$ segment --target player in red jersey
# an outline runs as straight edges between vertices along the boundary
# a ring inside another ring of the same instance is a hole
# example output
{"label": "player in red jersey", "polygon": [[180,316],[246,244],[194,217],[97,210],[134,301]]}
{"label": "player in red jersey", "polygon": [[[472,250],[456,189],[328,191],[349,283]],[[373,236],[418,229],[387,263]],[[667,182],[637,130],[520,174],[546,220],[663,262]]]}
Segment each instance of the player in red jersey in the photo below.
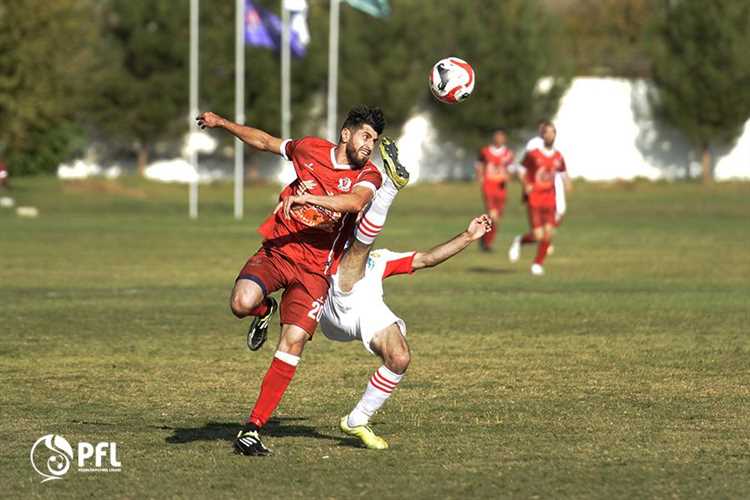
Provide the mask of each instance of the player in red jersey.
{"label": "player in red jersey", "polygon": [[239,318],[255,316],[248,337],[259,339],[258,348],[265,338],[267,328],[276,306],[275,300],[267,295],[277,290],[284,289],[281,300],[281,332],[275,356],[263,380],[259,396],[245,425],[234,441],[235,451],[245,455],[266,455],[271,452],[263,445],[258,432],[273,414],[294,374],[306,342],[312,337],[320,317],[328,289],[328,276],[335,272],[346,242],[354,229],[357,215],[372,199],[383,179],[377,168],[369,159],[385,124],[382,110],[361,106],[351,109],[341,129],[338,145],[313,136],[295,140],[283,140],[258,129],[234,123],[208,111],[196,118],[201,128],[223,128],[257,150],[275,153],[293,162],[297,178],[281,192],[279,205],[258,230],[264,238],[262,246],[246,263],[236,279],[230,302],[232,312]]}
{"label": "player in red jersey", "polygon": [[476,176],[480,184],[483,198],[487,212],[492,220],[492,229],[484,235],[480,241],[481,248],[486,251],[490,251],[495,238],[498,225],[503,213],[506,199],[506,184],[510,181],[509,169],[514,159],[514,153],[506,146],[507,140],[506,133],[502,130],[497,130],[493,135],[492,144],[486,146],[481,149],[475,166]]}
{"label": "player in red jersey", "polygon": [[525,235],[516,237],[509,251],[509,258],[513,262],[517,261],[520,256],[520,249],[522,244],[538,243],[537,254],[531,267],[532,274],[541,276],[544,272],[543,263],[551,243],[554,230],[558,222],[557,211],[556,176],[561,176],[565,185],[569,186],[564,158],[554,147],[556,135],[556,127],[550,122],[544,122],[540,127],[540,135],[543,142],[541,146],[526,151],[522,164],[524,170],[523,177],[524,191],[526,200],[531,231]]}

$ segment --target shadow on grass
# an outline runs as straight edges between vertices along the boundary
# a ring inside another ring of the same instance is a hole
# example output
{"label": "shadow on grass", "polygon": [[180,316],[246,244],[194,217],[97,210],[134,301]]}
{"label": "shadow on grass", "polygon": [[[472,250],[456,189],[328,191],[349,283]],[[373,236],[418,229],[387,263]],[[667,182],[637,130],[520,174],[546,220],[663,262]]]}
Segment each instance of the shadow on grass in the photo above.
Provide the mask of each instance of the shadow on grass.
{"label": "shadow on grass", "polygon": [[[165,438],[166,442],[170,444],[184,444],[197,441],[217,441],[222,440],[232,442],[243,426],[238,423],[216,422],[209,422],[201,427],[185,428],[175,428],[167,426],[158,426],[159,429],[172,431],[172,435]],[[334,441],[346,446],[359,447],[359,441],[352,438],[334,436],[318,432],[313,426],[301,424],[289,424],[288,422],[308,420],[304,417],[277,417],[272,419],[263,427],[261,435],[265,437],[283,438],[288,437],[304,437]]]}
{"label": "shadow on grass", "polygon": [[465,270],[470,273],[493,274],[513,274],[518,271],[514,269],[509,269],[489,267],[484,267],[478,266],[476,267],[471,267]]}

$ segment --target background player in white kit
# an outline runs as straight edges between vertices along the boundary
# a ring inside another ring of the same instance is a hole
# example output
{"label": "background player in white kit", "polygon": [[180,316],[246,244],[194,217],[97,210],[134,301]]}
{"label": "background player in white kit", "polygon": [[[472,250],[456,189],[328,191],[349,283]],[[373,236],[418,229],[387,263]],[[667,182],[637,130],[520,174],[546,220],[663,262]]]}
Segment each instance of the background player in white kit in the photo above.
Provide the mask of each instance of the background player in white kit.
{"label": "background player in white kit", "polygon": [[[343,432],[358,437],[368,449],[384,449],[388,447],[387,442],[375,434],[367,424],[374,413],[382,406],[399,384],[410,362],[409,348],[405,339],[406,327],[404,321],[393,313],[383,300],[382,279],[399,274],[409,274],[417,270],[435,266],[455,255],[480,238],[493,227],[491,220],[486,214],[473,219],[466,230],[452,239],[427,251],[398,253],[383,249],[371,251],[372,244],[384,225],[387,213],[399,189],[408,183],[408,172],[397,162],[397,149],[391,144],[381,146],[381,152],[388,175],[358,224],[354,239],[343,257],[336,273],[331,279],[328,295],[319,324],[326,338],[337,341],[360,340],[367,351],[380,357],[383,363],[371,377],[361,399],[350,413],[341,419],[340,427]],[[391,174],[397,170],[402,173],[398,186],[399,177]]]}

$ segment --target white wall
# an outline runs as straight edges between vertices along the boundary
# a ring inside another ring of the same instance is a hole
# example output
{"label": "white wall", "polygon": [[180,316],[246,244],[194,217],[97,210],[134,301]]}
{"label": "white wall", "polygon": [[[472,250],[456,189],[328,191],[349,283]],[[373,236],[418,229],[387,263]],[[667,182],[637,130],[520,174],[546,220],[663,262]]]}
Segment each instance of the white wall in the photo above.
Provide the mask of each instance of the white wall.
{"label": "white wall", "polygon": [[[645,81],[608,78],[576,78],[562,99],[560,108],[554,119],[558,129],[557,146],[566,158],[569,170],[573,176],[599,181],[644,177],[651,179],[672,179],[699,174],[700,168],[699,159],[682,136],[674,130],[659,126],[652,117],[648,101],[648,85]],[[415,178],[423,180],[437,180],[467,176],[475,155],[448,144],[437,143],[434,129],[425,115],[417,115],[406,123],[399,141],[399,147],[405,163],[414,173]],[[745,126],[744,133],[733,148],[714,151],[716,180],[750,179],[750,119]]]}

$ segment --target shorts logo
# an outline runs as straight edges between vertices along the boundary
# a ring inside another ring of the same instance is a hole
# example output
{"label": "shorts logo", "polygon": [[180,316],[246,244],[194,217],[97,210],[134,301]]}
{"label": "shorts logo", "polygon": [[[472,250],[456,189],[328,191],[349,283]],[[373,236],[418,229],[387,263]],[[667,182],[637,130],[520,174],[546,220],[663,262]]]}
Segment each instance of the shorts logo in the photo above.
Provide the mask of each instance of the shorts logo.
{"label": "shorts logo", "polygon": [[[79,442],[75,454],[73,447],[62,435],[48,434],[38,439],[31,448],[30,457],[31,465],[36,472],[43,477],[42,483],[51,480],[62,479],[68,472],[76,456],[77,459],[78,472],[121,472],[121,464],[117,457],[117,442],[100,442],[95,445],[87,442]],[[103,466],[104,457],[109,457],[109,466]],[[86,461],[93,458],[93,467]]]}
{"label": "shorts logo", "polygon": [[352,181],[348,178],[344,177],[345,178],[340,178],[338,182],[338,189],[341,191],[347,192],[350,190]]}

